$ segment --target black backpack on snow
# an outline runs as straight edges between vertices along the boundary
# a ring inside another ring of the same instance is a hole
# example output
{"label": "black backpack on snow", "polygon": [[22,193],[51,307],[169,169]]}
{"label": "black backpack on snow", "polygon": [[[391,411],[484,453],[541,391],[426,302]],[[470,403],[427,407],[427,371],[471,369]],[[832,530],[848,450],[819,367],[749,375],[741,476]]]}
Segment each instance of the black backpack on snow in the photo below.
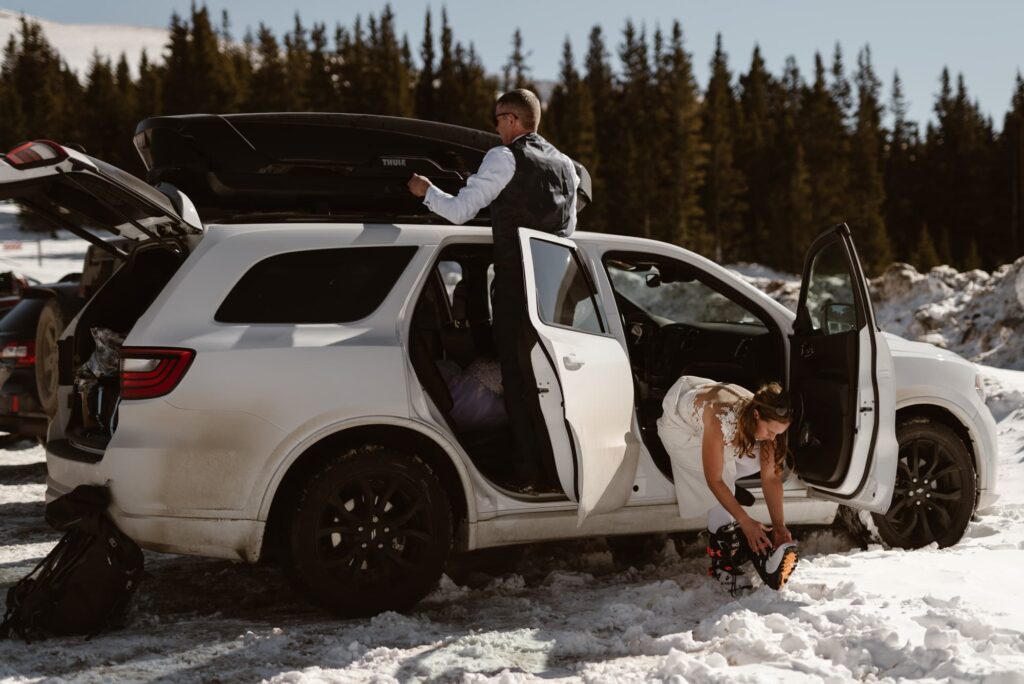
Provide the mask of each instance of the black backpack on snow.
{"label": "black backpack on snow", "polygon": [[8,589],[5,614],[0,629],[0,639],[18,635],[27,641],[53,635],[92,635],[117,624],[123,617],[143,571],[143,555],[139,547],[110,521],[105,512],[109,503],[109,493],[105,487],[83,485],[46,505],[46,520],[53,528],[67,533],[30,574]]}

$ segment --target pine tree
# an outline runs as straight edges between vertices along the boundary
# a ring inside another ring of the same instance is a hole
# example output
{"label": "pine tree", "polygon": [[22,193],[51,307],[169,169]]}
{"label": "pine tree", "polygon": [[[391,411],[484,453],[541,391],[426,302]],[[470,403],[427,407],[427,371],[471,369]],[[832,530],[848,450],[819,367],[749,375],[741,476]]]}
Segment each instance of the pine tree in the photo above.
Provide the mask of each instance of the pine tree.
{"label": "pine tree", "polygon": [[743,173],[746,183],[744,226],[737,252],[740,259],[765,259],[761,254],[761,246],[769,240],[769,236],[778,234],[777,222],[773,219],[771,198],[782,193],[779,182],[784,175],[779,169],[785,156],[777,147],[777,130],[774,110],[780,98],[772,93],[779,88],[766,69],[759,47],[755,46],[747,73],[739,77],[740,89],[739,101],[741,125],[737,133],[735,144],[737,166]]}
{"label": "pine tree", "polygon": [[497,77],[488,76],[474,45],[471,42],[467,49],[457,43],[455,50],[455,67],[456,89],[461,95],[453,115],[456,124],[493,132],[493,116],[495,101],[495,94],[498,89]]}
{"label": "pine tree", "polygon": [[422,119],[435,120],[435,82],[436,78],[434,62],[435,58],[434,43],[431,20],[431,12],[428,7],[424,21],[424,33],[420,50],[421,66],[415,86],[414,102],[415,116]]}
{"label": "pine tree", "polygon": [[759,245],[770,266],[792,273],[801,272],[805,254],[813,237],[822,229],[814,223],[814,187],[798,121],[807,97],[807,90],[794,58],[790,57],[786,60],[780,86],[776,94],[775,126],[778,131],[778,149],[781,157],[777,166],[779,193],[768,198],[771,229],[766,240]]}
{"label": "pine tree", "polygon": [[364,111],[395,116],[409,116],[412,112],[411,94],[409,90],[410,78],[394,28],[394,15],[389,5],[385,5],[378,21],[371,15],[369,20],[371,28],[367,59],[368,77],[370,83],[375,84],[375,96]]}
{"label": "pine tree", "polygon": [[[631,21],[627,20],[619,53],[623,69],[620,79],[621,92],[617,114],[621,125],[613,130],[618,131],[620,155],[609,157],[619,162],[608,168],[608,184],[619,191],[616,200],[608,209],[609,220],[615,232],[651,237],[653,215],[657,210],[653,203],[655,179],[653,169],[649,161],[658,152],[655,148],[656,126],[649,104],[652,100],[653,92],[648,43],[644,31],[638,31]],[[707,249],[703,241],[698,245],[690,244],[690,248]]]}
{"label": "pine tree", "polygon": [[812,228],[800,237],[795,246],[801,254],[806,250],[814,236],[823,230],[848,219],[849,204],[848,177],[848,141],[841,104],[837,101],[826,83],[824,67],[820,55],[815,56],[815,81],[805,92],[803,106],[797,119],[810,181]]}
{"label": "pine tree", "polygon": [[874,73],[871,63],[870,49],[866,46],[858,55],[858,67],[855,77],[857,100],[854,135],[851,141],[849,223],[856,237],[857,247],[864,270],[870,275],[880,274],[893,258],[883,216],[884,192],[884,180],[882,170],[882,157],[884,145],[884,137],[881,125],[881,107],[879,100],[881,85]]}
{"label": "pine tree", "polygon": [[114,74],[109,61],[94,51],[87,74],[87,83],[84,94],[84,106],[81,113],[83,130],[85,134],[81,142],[92,155],[118,165],[123,162],[115,152],[120,147],[119,142],[122,138],[130,138],[133,132],[122,130],[116,123],[120,119],[122,108]]}
{"label": "pine tree", "polygon": [[[9,92],[14,92],[20,101],[22,135],[27,138],[45,137],[72,142],[77,136],[77,102],[81,94],[81,86],[47,40],[39,24],[22,16],[19,23],[19,34],[17,42],[9,41],[8,47],[15,46],[5,57],[4,71],[6,75]],[[18,107],[13,107],[15,120]]]}
{"label": "pine tree", "polygon": [[169,42],[166,48],[162,71],[161,88],[162,103],[161,110],[166,114],[181,114],[194,112],[192,100],[188,95],[192,92],[191,83],[192,77],[189,50],[189,28],[176,12],[172,14],[169,30]]}
{"label": "pine tree", "polygon": [[926,225],[922,225],[918,237],[917,241],[910,253],[910,261],[920,273],[925,273],[942,263],[934,242]]}
{"label": "pine tree", "polygon": [[9,38],[4,50],[3,66],[0,70],[0,150],[8,150],[26,137],[26,126],[21,97],[14,82],[14,65],[17,55],[17,43],[13,33]]}
{"label": "pine tree", "polygon": [[904,98],[901,80],[897,71],[893,79],[890,109],[893,115],[893,128],[889,134],[886,148],[884,176],[885,201],[884,212],[887,229],[893,244],[895,258],[909,261],[911,252],[920,237],[917,228],[921,219],[916,206],[919,189],[917,182],[919,149],[920,145],[916,124],[907,120],[907,104]]}
{"label": "pine tree", "polygon": [[151,64],[145,51],[140,55],[139,76],[135,84],[135,103],[134,118],[138,121],[162,113],[161,105],[162,95],[160,74],[157,66]]}
{"label": "pine tree", "polygon": [[435,111],[436,120],[441,122],[454,123],[459,117],[460,103],[463,96],[457,76],[454,39],[448,20],[446,8],[442,7],[441,15],[440,54],[437,76],[438,86],[436,90]]}
{"label": "pine tree", "polygon": [[1024,250],[1024,79],[1018,71],[1015,90],[1011,99],[1011,106],[1005,117],[1000,141],[1003,173],[1005,181],[1004,187],[1009,189],[1005,212],[1005,223],[1008,239],[1007,244],[1011,250],[1009,256],[1016,259]]}
{"label": "pine tree", "polygon": [[193,6],[190,25],[188,29],[188,49],[186,60],[188,67],[188,77],[185,83],[184,97],[187,102],[187,112],[198,112],[221,113],[234,111],[237,107],[236,92],[227,68],[228,63],[221,52],[217,33],[210,20],[206,6],[197,9]]}
{"label": "pine tree", "polygon": [[[939,254],[941,258],[952,256],[952,265],[962,265],[962,260],[957,258],[967,253],[971,236],[976,236],[983,261],[1002,258],[1003,247],[998,239],[996,230],[998,201],[995,192],[995,137],[991,123],[968,97],[962,75],[958,77],[955,93],[951,85],[948,70],[944,70],[941,79],[941,90],[935,104],[936,126],[929,126],[925,153],[929,177],[926,181],[928,193],[922,196],[923,213],[932,230],[940,235]],[[942,239],[949,241],[948,255],[943,253]]]}
{"label": "pine tree", "polygon": [[609,133],[618,130],[618,118],[612,72],[601,28],[595,25],[589,35],[585,67],[584,85],[592,107],[594,130],[607,133],[596,137],[594,162],[587,167],[592,179],[592,204],[587,208],[586,219],[589,229],[599,231],[616,231],[609,221],[608,210],[612,203],[611,199],[606,197],[605,188],[615,187],[611,179],[615,179],[614,166],[618,161],[617,155],[621,137]]}
{"label": "pine tree", "polygon": [[285,100],[287,104],[281,111],[305,111],[310,109],[309,104],[311,69],[308,35],[305,27],[296,12],[292,32],[284,35],[284,48]]}
{"label": "pine tree", "polygon": [[719,34],[716,38],[716,47],[711,63],[711,76],[705,98],[703,113],[703,136],[708,149],[701,195],[701,203],[707,228],[712,239],[712,253],[715,260],[721,262],[723,258],[734,259],[742,228],[742,196],[745,191],[745,180],[733,162],[733,132],[737,127],[738,111],[732,88],[732,78]]}
{"label": "pine tree", "polygon": [[655,167],[656,187],[652,193],[655,209],[652,235],[658,239],[683,245],[691,245],[703,240],[705,234],[699,192],[703,181],[705,146],[701,138],[700,98],[693,72],[691,56],[685,49],[681,24],[677,21],[673,23],[672,31],[666,46],[660,31],[655,34],[655,98],[652,104],[658,152],[651,160]]}
{"label": "pine tree", "polygon": [[261,23],[257,32],[251,88],[246,108],[250,111],[281,112],[289,110],[288,93],[285,66],[281,58],[280,48],[276,38],[268,27]]}
{"label": "pine tree", "polygon": [[132,78],[125,54],[122,52],[114,72],[114,80],[117,92],[116,99],[118,108],[113,127],[120,132],[115,142],[114,157],[110,161],[122,169],[144,177],[145,170],[133,144],[133,138],[138,120],[135,115],[138,108],[136,100],[136,85]]}
{"label": "pine tree", "polygon": [[333,77],[333,67],[328,49],[326,27],[324,23],[314,23],[310,33],[309,70],[309,76],[307,82],[306,102],[311,111],[324,112],[335,111],[337,101]]}
{"label": "pine tree", "polygon": [[512,50],[507,61],[502,70],[503,77],[502,84],[502,90],[506,92],[515,89],[523,88],[536,92],[537,88],[530,77],[530,69],[526,63],[530,53],[524,52],[524,44],[520,28],[516,28],[513,34],[512,43]]}

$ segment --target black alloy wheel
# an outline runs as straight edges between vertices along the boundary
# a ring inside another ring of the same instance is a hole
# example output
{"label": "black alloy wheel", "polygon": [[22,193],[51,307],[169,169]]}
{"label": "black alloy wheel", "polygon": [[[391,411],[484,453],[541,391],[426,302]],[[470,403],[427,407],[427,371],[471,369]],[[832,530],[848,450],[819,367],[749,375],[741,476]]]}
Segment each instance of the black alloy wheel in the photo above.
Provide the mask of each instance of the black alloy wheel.
{"label": "black alloy wheel", "polygon": [[384,449],[369,448],[355,451],[330,459],[312,475],[300,495],[289,526],[287,542],[292,580],[312,601],[343,617],[364,617],[388,610],[406,610],[436,586],[449,555],[452,538],[451,510],[445,492],[430,468],[417,457]]}
{"label": "black alloy wheel", "polygon": [[881,537],[888,545],[909,549],[919,548],[935,542],[941,547],[947,547],[960,540],[974,512],[977,495],[976,472],[966,446],[957,434],[945,424],[923,420],[898,425],[899,458],[894,495],[889,509],[884,515],[872,514]]}

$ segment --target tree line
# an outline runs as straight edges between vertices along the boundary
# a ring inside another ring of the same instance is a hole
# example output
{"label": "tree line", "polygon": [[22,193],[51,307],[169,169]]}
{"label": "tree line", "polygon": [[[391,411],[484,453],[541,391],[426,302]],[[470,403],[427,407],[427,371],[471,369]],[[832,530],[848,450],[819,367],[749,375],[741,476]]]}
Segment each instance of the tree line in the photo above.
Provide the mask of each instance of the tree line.
{"label": "tree line", "polygon": [[[718,37],[707,88],[699,89],[680,23],[650,32],[628,21],[613,46],[598,25],[592,29],[580,61],[566,38],[559,77],[547,100],[540,132],[591,171],[595,201],[580,217],[584,229],[644,236],[676,243],[723,262],[754,261],[789,272],[799,271],[806,248],[819,231],[842,220],[851,225],[866,271],[875,275],[893,260],[909,261],[922,270],[944,262],[959,268],[993,268],[1020,256],[1024,246],[1024,80],[1018,73],[1001,131],[970,97],[963,79],[942,70],[934,103],[934,120],[923,128],[909,118],[898,72],[884,92],[866,45],[849,69],[839,45],[829,59],[816,55],[813,73],[802,74],[791,56],[779,74],[771,74],[758,47],[744,70],[735,73]],[[37,136],[79,142],[92,154],[140,175],[144,172],[130,139],[137,121],[158,114],[270,111],[342,111],[416,117],[490,130],[495,96],[511,87],[534,87],[523,35],[515,30],[508,59],[497,74],[488,73],[472,43],[456,40],[443,8],[438,29],[428,9],[422,40],[414,50],[406,36],[397,36],[394,12],[387,6],[378,14],[356,19],[351,26],[304,25],[297,15],[292,29],[279,38],[264,24],[235,40],[226,12],[215,22],[206,7],[193,7],[188,17],[173,16],[162,62],[142,57],[134,75],[123,54],[115,64],[95,54],[82,81],[71,71],[34,22],[25,19],[5,47],[0,75],[0,148]]]}

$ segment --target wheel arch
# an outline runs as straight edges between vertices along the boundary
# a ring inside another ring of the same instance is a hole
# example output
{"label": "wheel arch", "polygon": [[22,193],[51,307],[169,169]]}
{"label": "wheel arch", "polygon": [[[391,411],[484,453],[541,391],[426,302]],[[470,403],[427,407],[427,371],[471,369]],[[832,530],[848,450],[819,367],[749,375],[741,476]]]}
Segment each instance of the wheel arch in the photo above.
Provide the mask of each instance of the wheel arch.
{"label": "wheel arch", "polygon": [[422,426],[388,423],[367,423],[358,425],[342,426],[327,434],[322,434],[309,443],[299,446],[283,471],[268,488],[261,509],[261,519],[266,519],[266,527],[261,546],[260,558],[273,551],[288,510],[287,504],[297,493],[298,489],[315,468],[334,453],[369,446],[388,448],[415,455],[428,464],[440,481],[452,505],[453,535],[458,539],[460,523],[476,521],[476,511],[470,499],[471,486],[467,471],[451,445],[440,434],[425,431]]}
{"label": "wheel arch", "polygon": [[943,424],[952,429],[963,442],[969,453],[976,475],[980,480],[979,463],[975,439],[964,419],[953,412],[950,408],[936,404],[926,403],[905,405],[897,409],[896,416],[896,424],[932,421]]}

